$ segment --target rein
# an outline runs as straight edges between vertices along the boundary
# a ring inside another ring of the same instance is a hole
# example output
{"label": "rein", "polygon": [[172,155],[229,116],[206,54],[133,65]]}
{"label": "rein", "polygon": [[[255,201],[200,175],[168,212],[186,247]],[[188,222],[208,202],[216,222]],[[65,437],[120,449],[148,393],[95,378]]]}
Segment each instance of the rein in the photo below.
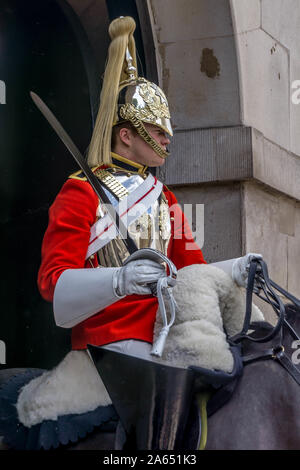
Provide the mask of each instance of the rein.
{"label": "rein", "polygon": [[[264,343],[276,338],[276,343],[273,347],[256,354],[250,354],[242,357],[244,365],[260,360],[269,359],[277,360],[283,366],[300,386],[300,372],[286,354],[283,341],[284,326],[288,329],[292,337],[297,340],[300,340],[298,333],[297,333],[287,320],[286,315],[286,309],[284,304],[275,290],[282,294],[294,304],[300,310],[300,301],[295,297],[280,287],[273,281],[269,279],[268,271],[266,263],[261,259],[254,259],[250,264],[247,288],[245,317],[243,327],[240,333],[228,338],[228,342],[232,345],[236,345],[245,340],[251,341],[257,343]],[[247,333],[251,327],[252,297],[255,290],[257,296],[271,305],[278,318],[277,322],[270,332],[262,337],[255,337]],[[264,296],[260,295],[263,290]]]}

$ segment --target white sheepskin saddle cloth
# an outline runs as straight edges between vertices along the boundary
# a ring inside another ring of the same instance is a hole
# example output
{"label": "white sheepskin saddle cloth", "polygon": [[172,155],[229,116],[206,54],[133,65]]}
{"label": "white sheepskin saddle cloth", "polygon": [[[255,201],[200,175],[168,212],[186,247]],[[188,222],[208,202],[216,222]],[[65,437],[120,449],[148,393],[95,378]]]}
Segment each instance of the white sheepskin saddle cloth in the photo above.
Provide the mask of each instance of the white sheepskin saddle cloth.
{"label": "white sheepskin saddle cloth", "polygon": [[[177,283],[173,290],[173,294],[177,304],[176,318],[167,338],[163,353],[162,360],[179,367],[198,366],[203,368],[219,370],[230,373],[233,368],[233,358],[225,335],[232,336],[240,332],[243,326],[246,307],[246,290],[237,286],[230,276],[220,269],[210,265],[201,264],[188,266],[178,271]],[[252,310],[251,321],[264,321],[263,315],[256,305],[252,304]],[[162,327],[161,317],[158,311],[154,332],[154,340]]]}
{"label": "white sheepskin saddle cloth", "polygon": [[[178,281],[173,291],[178,308],[176,315],[176,320],[169,333],[162,359],[171,365],[183,367],[194,365],[210,369],[218,369],[227,372],[231,372],[233,367],[233,358],[226,339],[225,330],[229,336],[239,332],[242,328],[245,311],[245,289],[239,289],[229,276],[219,269],[209,265],[192,265],[178,271]],[[16,405],[20,422],[26,426],[30,427],[45,420],[57,420],[58,416],[91,411],[100,406],[107,406],[112,402],[87,351],[71,351],[58,366],[34,379],[22,388]],[[257,307],[253,305],[252,320],[258,321],[263,320],[263,316]],[[158,312],[154,333],[154,339],[161,327],[160,313]]]}
{"label": "white sheepskin saddle cloth", "polygon": [[53,369],[32,380],[22,388],[16,404],[19,420],[25,426],[30,427],[45,420],[57,420],[58,416],[70,414],[79,414],[94,410],[99,406],[105,406],[111,404],[111,400],[97,371],[87,350],[69,352],[59,365]]}

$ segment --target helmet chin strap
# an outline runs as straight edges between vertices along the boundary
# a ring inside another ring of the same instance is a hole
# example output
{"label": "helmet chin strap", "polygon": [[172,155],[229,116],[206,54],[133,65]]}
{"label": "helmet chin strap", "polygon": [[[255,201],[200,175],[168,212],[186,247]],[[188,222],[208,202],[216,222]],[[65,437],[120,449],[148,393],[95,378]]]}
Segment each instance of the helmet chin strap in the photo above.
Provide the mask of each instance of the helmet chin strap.
{"label": "helmet chin strap", "polygon": [[169,156],[169,152],[159,145],[155,140],[149,133],[145,127],[142,121],[141,121],[134,116],[132,116],[131,118],[130,116],[130,121],[133,125],[142,139],[149,145],[150,145],[157,155],[164,159],[168,157]]}

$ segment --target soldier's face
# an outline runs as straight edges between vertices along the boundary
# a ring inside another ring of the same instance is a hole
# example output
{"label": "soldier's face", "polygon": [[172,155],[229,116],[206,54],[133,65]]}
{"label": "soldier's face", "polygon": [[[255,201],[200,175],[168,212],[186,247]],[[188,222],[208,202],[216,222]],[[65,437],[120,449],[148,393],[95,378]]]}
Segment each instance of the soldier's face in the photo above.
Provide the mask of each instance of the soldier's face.
{"label": "soldier's face", "polygon": [[[130,144],[130,153],[131,151],[130,159],[135,162],[144,165],[151,167],[158,167],[164,165],[165,159],[161,157],[153,150],[151,146],[144,141],[139,135],[135,133],[132,137]],[[155,141],[165,150],[170,143],[170,140],[165,132],[159,127],[149,124],[144,124],[146,129]]]}

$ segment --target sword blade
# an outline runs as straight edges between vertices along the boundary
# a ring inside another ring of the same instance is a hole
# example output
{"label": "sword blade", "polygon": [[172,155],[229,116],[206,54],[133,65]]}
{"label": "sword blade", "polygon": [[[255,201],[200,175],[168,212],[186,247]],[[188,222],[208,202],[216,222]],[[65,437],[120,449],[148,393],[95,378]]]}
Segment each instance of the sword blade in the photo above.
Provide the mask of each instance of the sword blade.
{"label": "sword blade", "polygon": [[87,179],[100,199],[115,225],[118,233],[123,240],[130,254],[138,250],[134,242],[129,235],[126,227],[110,202],[98,179],[91,170],[81,153],[65,130],[49,108],[37,94],[31,91],[30,96],[37,107],[43,115],[74,158],[84,173]]}

